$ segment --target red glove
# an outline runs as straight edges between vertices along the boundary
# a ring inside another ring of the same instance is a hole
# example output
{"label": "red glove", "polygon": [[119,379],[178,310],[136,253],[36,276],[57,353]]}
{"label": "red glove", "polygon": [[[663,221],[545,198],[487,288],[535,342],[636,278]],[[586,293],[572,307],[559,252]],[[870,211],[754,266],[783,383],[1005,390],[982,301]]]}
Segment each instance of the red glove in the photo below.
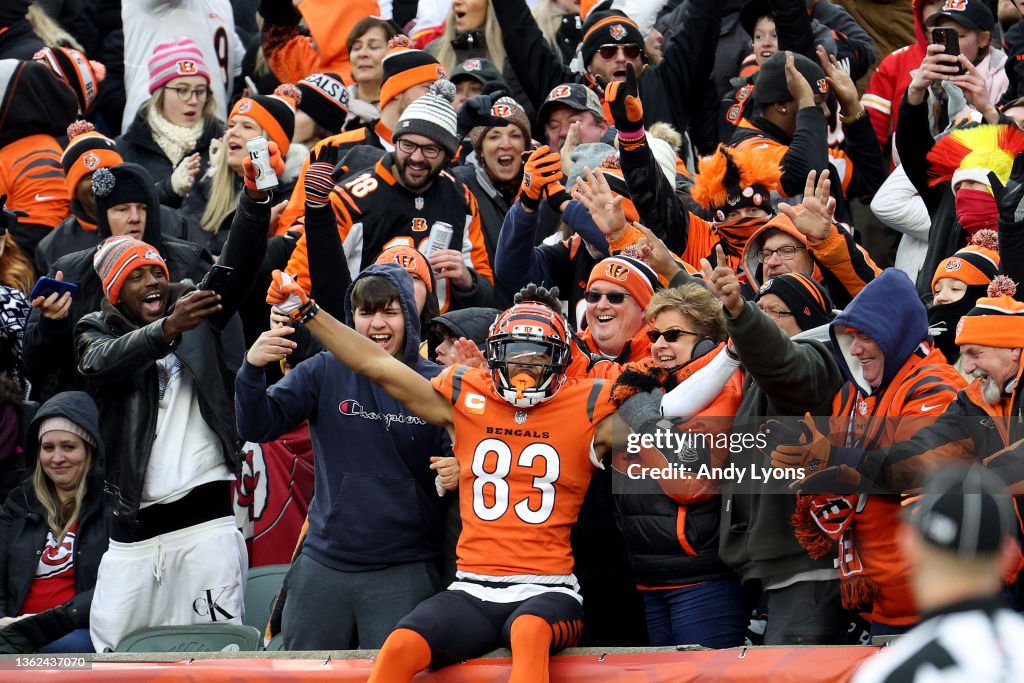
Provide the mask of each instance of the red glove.
{"label": "red glove", "polygon": [[289,314],[309,303],[310,299],[300,285],[288,274],[280,270],[274,270],[272,274],[272,281],[268,290],[266,300],[268,304],[276,307],[284,313]]}
{"label": "red glove", "polygon": [[528,209],[535,210],[546,187],[558,183],[562,175],[561,159],[559,153],[544,145],[533,151],[524,166],[524,173],[520,199]]}
{"label": "red glove", "polygon": [[[270,164],[279,177],[283,174],[285,166],[284,161],[277,144],[272,141],[268,141],[268,151]],[[257,190],[255,183],[256,172],[252,164],[251,159],[247,157],[243,160],[244,180],[246,187],[253,191],[258,191],[263,192],[263,190]]]}

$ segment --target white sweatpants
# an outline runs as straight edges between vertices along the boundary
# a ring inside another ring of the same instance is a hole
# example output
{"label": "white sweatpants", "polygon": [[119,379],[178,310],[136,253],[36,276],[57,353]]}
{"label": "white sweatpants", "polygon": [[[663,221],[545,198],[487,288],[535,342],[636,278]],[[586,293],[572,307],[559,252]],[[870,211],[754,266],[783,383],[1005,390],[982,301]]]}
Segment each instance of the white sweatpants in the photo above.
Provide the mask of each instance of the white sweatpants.
{"label": "white sweatpants", "polygon": [[107,551],[101,560],[90,613],[90,635],[97,653],[115,647],[123,636],[142,627],[218,623],[242,623],[248,560],[244,540],[231,517],[224,517],[134,543],[123,543],[111,540]]}

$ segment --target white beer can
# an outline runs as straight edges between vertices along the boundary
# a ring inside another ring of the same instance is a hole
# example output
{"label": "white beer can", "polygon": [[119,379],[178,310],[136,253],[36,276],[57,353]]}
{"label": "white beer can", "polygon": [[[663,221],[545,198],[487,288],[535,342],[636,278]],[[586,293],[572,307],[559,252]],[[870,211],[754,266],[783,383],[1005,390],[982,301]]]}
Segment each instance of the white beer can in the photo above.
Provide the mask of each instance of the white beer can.
{"label": "white beer can", "polygon": [[264,191],[277,188],[279,184],[277,175],[270,163],[268,145],[267,140],[261,135],[246,141],[246,148],[256,174],[255,179],[255,185],[258,190]]}
{"label": "white beer can", "polygon": [[428,256],[437,251],[448,249],[451,243],[454,232],[453,228],[450,224],[440,221],[435,221],[431,227],[427,251]]}

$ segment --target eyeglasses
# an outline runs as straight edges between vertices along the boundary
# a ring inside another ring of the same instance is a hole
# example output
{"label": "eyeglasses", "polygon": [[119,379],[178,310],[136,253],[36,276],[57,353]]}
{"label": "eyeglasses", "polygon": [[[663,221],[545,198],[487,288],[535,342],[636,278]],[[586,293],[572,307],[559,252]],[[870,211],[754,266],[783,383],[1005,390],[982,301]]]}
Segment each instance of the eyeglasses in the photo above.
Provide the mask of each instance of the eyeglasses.
{"label": "eyeglasses", "polygon": [[698,333],[677,329],[671,329],[663,331],[655,329],[650,329],[645,333],[651,344],[656,344],[659,338],[664,337],[667,343],[675,343],[684,335],[697,337]]}
{"label": "eyeglasses", "polygon": [[635,44],[630,44],[622,45],[611,44],[607,45],[603,45],[598,48],[598,53],[602,58],[607,60],[614,59],[619,51],[621,50],[626,59],[635,59],[640,56],[641,48]]}
{"label": "eyeglasses", "polygon": [[786,316],[793,316],[794,314],[790,311],[785,311],[777,309],[759,306],[758,308],[764,313],[773,319],[778,320]]}
{"label": "eyeglasses", "polygon": [[172,88],[169,87],[164,89],[175,92],[180,100],[184,102],[188,101],[194,96],[200,101],[205,101],[207,98],[210,92],[208,88],[202,87],[192,89],[187,86],[181,86]]}
{"label": "eyeglasses", "polygon": [[757,252],[758,260],[763,263],[770,259],[772,255],[776,255],[780,260],[787,261],[794,258],[798,250],[804,250],[808,247],[789,245],[773,250],[765,249]]}
{"label": "eyeglasses", "polygon": [[396,143],[396,147],[405,154],[410,155],[414,154],[417,149],[421,151],[424,157],[428,159],[434,159],[438,157],[442,151],[441,147],[434,145],[420,145],[401,137]]}
{"label": "eyeglasses", "polygon": [[585,292],[585,299],[588,304],[598,304],[602,297],[606,297],[609,303],[613,305],[618,305],[622,304],[627,296],[631,296],[627,293],[621,292],[600,292],[591,290]]}

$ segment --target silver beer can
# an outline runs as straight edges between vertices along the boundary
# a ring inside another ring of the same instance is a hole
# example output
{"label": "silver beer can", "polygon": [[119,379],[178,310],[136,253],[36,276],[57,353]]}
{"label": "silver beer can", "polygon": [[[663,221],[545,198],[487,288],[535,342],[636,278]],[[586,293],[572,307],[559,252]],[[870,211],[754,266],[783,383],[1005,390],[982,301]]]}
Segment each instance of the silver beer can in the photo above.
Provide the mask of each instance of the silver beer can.
{"label": "silver beer can", "polygon": [[256,174],[255,179],[255,185],[258,190],[264,191],[277,188],[279,184],[277,175],[270,163],[268,145],[267,140],[261,135],[246,141],[246,148]]}
{"label": "silver beer can", "polygon": [[449,249],[454,232],[452,225],[445,222],[435,221],[431,227],[428,244],[427,253],[428,256],[437,251]]}

